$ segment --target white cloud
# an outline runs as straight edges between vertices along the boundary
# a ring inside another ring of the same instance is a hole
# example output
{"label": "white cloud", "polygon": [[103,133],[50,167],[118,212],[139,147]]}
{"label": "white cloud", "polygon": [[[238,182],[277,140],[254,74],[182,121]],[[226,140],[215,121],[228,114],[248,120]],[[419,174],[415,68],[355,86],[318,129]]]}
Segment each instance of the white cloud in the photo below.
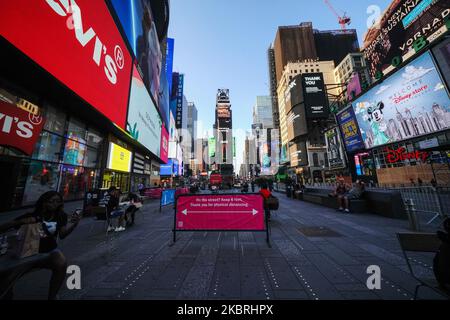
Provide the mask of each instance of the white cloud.
{"label": "white cloud", "polygon": [[364,113],[369,106],[370,104],[367,102],[360,102],[356,104],[355,113],[356,114]]}
{"label": "white cloud", "polygon": [[410,82],[420,78],[424,76],[430,72],[434,70],[434,68],[426,69],[422,67],[417,68],[414,66],[408,66],[405,68],[405,72],[402,75],[402,76],[406,82]]}
{"label": "white cloud", "polygon": [[444,90],[445,88],[445,86],[440,82],[438,83],[437,83],[434,89],[435,92],[440,90]]}
{"label": "white cloud", "polygon": [[379,95],[391,87],[391,86],[386,85],[382,85],[378,91],[377,90],[376,95]]}

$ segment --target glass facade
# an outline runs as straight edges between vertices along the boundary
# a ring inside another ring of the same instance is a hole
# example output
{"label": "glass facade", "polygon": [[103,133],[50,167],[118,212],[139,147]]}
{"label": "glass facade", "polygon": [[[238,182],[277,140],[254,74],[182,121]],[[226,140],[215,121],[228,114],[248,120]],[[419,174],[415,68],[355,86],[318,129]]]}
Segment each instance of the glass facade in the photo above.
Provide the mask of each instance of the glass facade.
{"label": "glass facade", "polygon": [[[88,127],[81,120],[71,116],[53,106],[44,103],[44,106],[38,106],[45,118],[45,125],[30,157],[10,148],[0,146],[0,158],[4,164],[0,169],[0,175],[5,178],[4,194],[10,199],[7,204],[1,206],[0,210],[24,206],[33,205],[42,194],[48,191],[53,190],[61,192],[66,200],[82,199],[86,191],[96,187],[99,179],[102,155],[101,150],[104,139],[99,132]],[[16,102],[23,99],[7,91],[2,89],[0,93],[0,99],[7,99],[11,101],[12,96]]]}

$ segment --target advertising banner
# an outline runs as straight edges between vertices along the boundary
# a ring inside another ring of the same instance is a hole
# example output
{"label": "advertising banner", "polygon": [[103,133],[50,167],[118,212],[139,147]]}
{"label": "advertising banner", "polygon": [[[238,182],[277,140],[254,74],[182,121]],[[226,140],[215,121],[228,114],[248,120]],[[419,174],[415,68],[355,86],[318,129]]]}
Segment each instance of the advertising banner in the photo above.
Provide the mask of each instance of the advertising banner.
{"label": "advertising banner", "polygon": [[422,56],[414,60],[352,103],[363,140],[367,149],[444,130],[450,128],[450,99],[445,86],[433,62],[429,52],[425,52]]}
{"label": "advertising banner", "polygon": [[362,92],[361,86],[360,77],[358,73],[354,73],[349,82],[347,85],[347,97],[348,101],[351,101]]}
{"label": "advertising banner", "polygon": [[178,87],[178,91],[176,97],[176,112],[175,116],[176,128],[181,130],[182,126],[182,116],[183,100],[184,80],[184,75],[180,74],[178,78],[179,80]]}
{"label": "advertising banner", "polygon": [[308,134],[308,128],[307,124],[305,108],[303,104],[300,104],[295,106],[288,114],[287,117],[288,140],[291,141],[300,136]]}
{"label": "advertising banner", "polygon": [[360,149],[364,149],[364,143],[361,136],[354,112],[353,108],[350,107],[339,113],[336,117],[340,128],[340,129],[345,147],[346,147],[347,152],[351,153]]}
{"label": "advertising banner", "polygon": [[158,112],[135,66],[133,73],[128,113],[127,130],[133,138],[139,142],[154,154],[160,157],[161,137],[161,130],[162,122]]}
{"label": "advertising banner", "polygon": [[266,231],[264,207],[262,195],[256,194],[250,194],[246,195],[236,194],[234,195],[197,195],[181,196],[177,199],[176,208],[176,230],[191,231],[213,230],[242,231]]}
{"label": "advertising banner", "polygon": [[126,172],[130,172],[131,170],[132,156],[132,152],[114,143],[110,142],[109,146],[108,159],[108,164],[107,168],[113,170],[121,171]]}
{"label": "advertising banner", "polygon": [[113,122],[123,129],[125,129],[129,87],[132,64],[132,58],[110,13],[105,1],[78,0],[54,1],[40,1],[17,0],[13,1],[0,1],[0,25],[1,35],[25,54]]}
{"label": "advertising banner", "polygon": [[126,1],[120,0],[111,0],[114,10],[118,16],[127,38],[136,58],[142,77],[147,88],[153,97],[157,106],[159,106],[160,76],[162,68],[162,55],[154,19],[149,1],[135,0]]}
{"label": "advertising banner", "polygon": [[216,151],[216,141],[215,137],[213,137],[208,139],[208,146],[209,156],[210,158],[215,157]]}
{"label": "advertising banner", "polygon": [[173,69],[174,47],[174,39],[172,38],[167,38],[166,53],[166,62],[165,67],[166,77],[168,81],[169,87],[169,95],[172,91],[172,87]]}
{"label": "advertising banner", "polygon": [[424,42],[418,38],[422,37],[426,38],[428,42],[432,42],[448,30],[444,21],[450,17],[450,6],[448,0],[398,0],[392,2],[379,21],[366,34],[363,47],[367,62],[368,62],[370,74],[374,77],[378,71],[382,72],[390,66],[396,58],[404,58],[399,61],[409,58],[416,52],[414,47],[416,43],[420,47]]}
{"label": "advertising banner", "polygon": [[439,67],[441,71],[441,73],[445,80],[447,85],[447,88],[450,88],[450,38],[447,37],[443,42],[435,46],[432,50],[434,56],[437,64]]}
{"label": "advertising banner", "polygon": [[161,152],[160,159],[165,163],[167,163],[169,155],[169,134],[166,129],[164,125],[162,125],[161,130],[161,144],[160,148]]}
{"label": "advertising banner", "polygon": [[165,206],[170,205],[175,203],[175,196],[176,190],[174,189],[169,189],[167,190],[163,190],[162,192],[160,205],[163,206]]}
{"label": "advertising banner", "polygon": [[85,140],[80,139],[74,140],[70,139],[69,135],[69,139],[66,140],[66,143],[64,153],[64,161],[62,161],[66,164],[70,164],[76,166],[83,166],[84,164],[84,157],[87,149]]}
{"label": "advertising banner", "polygon": [[166,127],[169,127],[170,115],[169,116],[170,110],[170,101],[168,81],[167,80],[166,73],[162,71],[160,80],[159,103],[158,108],[159,108],[163,123],[164,123]]}
{"label": "advertising banner", "polygon": [[300,166],[304,167],[309,165],[309,162],[307,148],[306,143],[305,141],[302,141],[295,143],[289,147],[289,151],[290,157],[291,167],[295,167]]}
{"label": "advertising banner", "polygon": [[339,169],[345,167],[345,157],[344,152],[341,141],[339,131],[337,127],[327,131],[325,134],[329,164],[330,169]]}
{"label": "advertising banner", "polygon": [[174,166],[173,159],[168,159],[167,164],[161,164],[160,167],[160,175],[163,176],[172,176],[172,175],[174,172]]}
{"label": "advertising banner", "polygon": [[302,81],[304,101],[306,112],[306,114],[309,119],[328,118],[329,114],[328,100],[326,93],[324,80],[323,73],[312,73],[308,74],[301,74]]}
{"label": "advertising banner", "polygon": [[35,145],[39,137],[45,122],[44,118],[40,115],[35,115],[19,108],[12,104],[0,101],[0,145],[13,147],[23,152],[28,155],[32,154]]}

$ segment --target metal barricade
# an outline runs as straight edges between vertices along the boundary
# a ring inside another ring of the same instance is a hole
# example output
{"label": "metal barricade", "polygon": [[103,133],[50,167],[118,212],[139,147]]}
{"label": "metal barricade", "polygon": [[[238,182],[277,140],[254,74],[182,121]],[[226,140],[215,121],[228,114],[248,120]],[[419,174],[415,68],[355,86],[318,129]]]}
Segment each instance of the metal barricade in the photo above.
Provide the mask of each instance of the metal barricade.
{"label": "metal barricade", "polygon": [[[427,216],[432,217],[426,223],[426,225],[431,225],[437,218],[441,219],[441,221],[448,217],[448,214],[450,210],[450,188],[446,187],[439,187],[423,186],[421,187],[411,187],[399,188],[393,189],[400,192],[404,203],[410,217],[410,221],[413,226],[417,225],[418,230],[419,221],[413,221]],[[411,218],[411,214],[415,216]]]}

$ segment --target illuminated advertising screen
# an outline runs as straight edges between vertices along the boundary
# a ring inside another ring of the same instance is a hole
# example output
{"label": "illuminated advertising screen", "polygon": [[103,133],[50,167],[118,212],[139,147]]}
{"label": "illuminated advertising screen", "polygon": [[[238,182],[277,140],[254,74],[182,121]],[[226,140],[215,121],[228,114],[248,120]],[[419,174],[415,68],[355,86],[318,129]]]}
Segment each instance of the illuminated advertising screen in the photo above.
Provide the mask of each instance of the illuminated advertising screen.
{"label": "illuminated advertising screen", "polygon": [[336,117],[342,136],[344,145],[345,145],[347,152],[351,153],[360,149],[364,149],[364,143],[361,136],[355,114],[353,108],[349,107],[338,114]]}
{"label": "illuminated advertising screen", "polygon": [[327,151],[329,163],[329,168],[336,169],[345,167],[345,158],[344,151],[342,145],[339,131],[337,127],[329,130],[325,133]]}
{"label": "illuminated advertising screen", "polygon": [[170,176],[173,174],[174,170],[173,168],[174,164],[173,159],[168,159],[168,160],[167,164],[161,164],[160,167],[160,175],[163,176]]}
{"label": "illuminated advertising screen", "polygon": [[169,134],[166,129],[164,125],[162,125],[161,130],[161,144],[160,148],[161,152],[160,159],[165,163],[167,163],[169,155]]}
{"label": "illuminated advertising screen", "polygon": [[215,157],[216,151],[216,139],[213,137],[208,139],[208,144],[209,156],[210,158]]}
{"label": "illuminated advertising screen", "polygon": [[166,60],[165,67],[166,77],[168,81],[169,89],[169,95],[172,91],[172,87],[173,69],[174,47],[174,39],[172,38],[167,38],[166,53]]}
{"label": "illuminated advertising screen", "polygon": [[392,2],[381,18],[366,34],[363,47],[364,51],[371,75],[375,77],[377,71],[385,71],[397,57],[406,59],[415,53],[414,44],[424,42],[417,38],[421,36],[427,39],[428,42],[432,42],[448,30],[445,24],[445,20],[450,16],[449,0],[398,0]]}
{"label": "illuminated advertising screen", "polygon": [[446,38],[443,42],[435,46],[432,50],[434,56],[437,64],[439,67],[441,71],[441,73],[445,80],[448,88],[450,87],[450,39]]}
{"label": "illuminated advertising screen", "polygon": [[168,157],[172,159],[175,159],[177,156],[177,142],[175,141],[170,141],[169,144],[169,152]]}
{"label": "illuminated advertising screen", "polygon": [[304,135],[308,133],[308,129],[307,125],[305,108],[303,104],[298,104],[288,113],[287,118],[288,137],[289,141],[291,141],[300,136]]}
{"label": "illuminated advertising screen", "polygon": [[110,13],[105,1],[80,0],[74,1],[40,1],[16,0],[14,1],[0,1],[0,28],[2,36],[110,120],[123,129],[125,129],[129,87],[132,64],[132,58]]}
{"label": "illuminated advertising screen", "polygon": [[303,93],[305,107],[306,111],[306,115],[309,119],[328,118],[329,114],[328,100],[326,93],[324,80],[323,73],[312,73],[308,74],[301,74],[302,81]]}
{"label": "illuminated advertising screen", "polygon": [[307,149],[306,142],[304,141],[300,141],[300,142],[292,144],[289,148],[291,167],[304,166],[308,166],[309,164]]}
{"label": "illuminated advertising screen", "polygon": [[130,172],[131,170],[132,157],[132,153],[126,149],[114,143],[110,142],[109,146],[107,168],[113,170],[121,171],[126,172]]}
{"label": "illuminated advertising screen", "polygon": [[348,101],[351,101],[362,92],[360,77],[358,73],[354,73],[352,77],[350,79],[348,84],[347,85],[347,97]]}
{"label": "illuminated advertising screen", "polygon": [[137,61],[143,79],[145,84],[155,100],[156,104],[159,105],[160,76],[162,68],[162,55],[154,19],[149,1],[135,0],[126,1],[120,0],[111,0],[112,5],[117,15],[124,30],[129,43],[131,46]]}
{"label": "illuminated advertising screen", "polygon": [[160,157],[161,135],[161,129],[162,123],[158,112],[135,66],[133,73],[127,124],[127,130],[133,138],[139,142],[154,154]]}
{"label": "illuminated advertising screen", "polygon": [[182,119],[183,98],[184,82],[184,76],[185,75],[181,74],[178,77],[178,87],[177,85],[178,90],[176,94],[176,107],[175,120],[177,130],[182,128]]}
{"label": "illuminated advertising screen", "polygon": [[445,86],[433,62],[429,52],[425,52],[422,56],[414,60],[352,103],[363,140],[367,149],[444,130],[450,128],[450,99]]}
{"label": "illuminated advertising screen", "polygon": [[159,100],[158,98],[159,104],[160,105],[158,105],[162,119],[163,123],[168,127],[169,127],[170,115],[169,116],[170,110],[170,103],[169,88],[166,73],[162,71],[161,74],[160,83]]}

